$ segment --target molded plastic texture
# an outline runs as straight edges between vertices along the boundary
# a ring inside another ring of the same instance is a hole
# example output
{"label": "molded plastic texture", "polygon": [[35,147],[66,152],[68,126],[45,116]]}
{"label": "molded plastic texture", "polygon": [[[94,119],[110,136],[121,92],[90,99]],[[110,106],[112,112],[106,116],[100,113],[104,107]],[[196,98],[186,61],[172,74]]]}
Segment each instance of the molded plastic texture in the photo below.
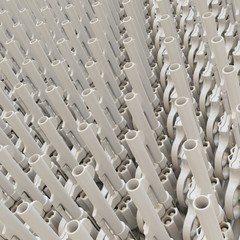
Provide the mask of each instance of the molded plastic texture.
{"label": "molded plastic texture", "polygon": [[0,0],[0,203],[0,239],[41,240],[80,240],[207,240],[239,240],[240,236],[240,179],[240,93],[239,80],[240,58],[240,4],[238,0],[43,0]]}

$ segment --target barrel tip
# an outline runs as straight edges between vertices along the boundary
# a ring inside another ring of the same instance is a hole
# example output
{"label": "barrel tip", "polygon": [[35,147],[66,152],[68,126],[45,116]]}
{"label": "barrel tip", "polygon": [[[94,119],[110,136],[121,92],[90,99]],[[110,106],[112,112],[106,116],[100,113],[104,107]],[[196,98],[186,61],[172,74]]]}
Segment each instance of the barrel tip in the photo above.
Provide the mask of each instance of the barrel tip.
{"label": "barrel tip", "polygon": [[210,201],[208,197],[203,195],[199,195],[201,196],[196,197],[193,202],[193,205],[195,209],[199,210],[203,210],[207,209],[210,204]]}
{"label": "barrel tip", "polygon": [[57,40],[56,44],[58,45],[68,40],[64,39],[66,38],[61,38]]}
{"label": "barrel tip", "polygon": [[17,213],[20,214],[24,214],[29,208],[29,203],[28,202],[24,202],[20,204],[17,209]]}
{"label": "barrel tip", "polygon": [[184,97],[178,97],[175,102],[175,104],[177,107],[181,107],[187,104],[188,100],[188,98]]}
{"label": "barrel tip", "polygon": [[236,67],[232,65],[228,65],[230,66],[225,66],[223,69],[223,73],[225,74],[229,74],[233,73],[236,69]]}
{"label": "barrel tip", "polygon": [[61,62],[61,60],[57,59],[58,60],[55,60],[52,62],[52,66],[56,66],[60,64]]}
{"label": "barrel tip", "polygon": [[97,18],[93,18],[92,20],[91,18],[90,24],[93,24],[99,22],[99,19]]}
{"label": "barrel tip", "polygon": [[22,84],[24,83],[21,82],[17,83],[14,87],[15,91],[16,90],[22,87],[24,85]]}
{"label": "barrel tip", "polygon": [[127,62],[124,66],[124,70],[127,70],[131,68],[135,65],[133,62]]}
{"label": "barrel tip", "polygon": [[86,122],[81,123],[78,127],[78,131],[81,132],[85,131],[89,126],[90,125]]}
{"label": "barrel tip", "polygon": [[129,101],[133,99],[134,98],[136,94],[132,92],[128,93],[127,93],[124,98],[125,101]]}
{"label": "barrel tip", "polygon": [[95,63],[93,60],[91,60],[89,61],[85,64],[86,69],[87,68],[88,68],[92,67]]}
{"label": "barrel tip", "polygon": [[214,43],[218,43],[222,41],[223,39],[223,37],[221,36],[216,36],[212,38],[211,42]]}
{"label": "barrel tip", "polygon": [[126,185],[126,188],[128,192],[134,191],[139,188],[140,184],[140,183],[139,179],[132,179],[128,181]]}
{"label": "barrel tip", "polygon": [[7,119],[13,116],[14,115],[14,111],[7,111],[6,113],[5,111],[3,118]]}
{"label": "barrel tip", "polygon": [[35,163],[40,159],[40,155],[39,154],[36,154],[32,155],[29,159],[29,163],[30,165]]}
{"label": "barrel tip", "polygon": [[30,40],[30,45],[34,44],[39,41],[38,40],[38,39],[35,38],[35,39]]}
{"label": "barrel tip", "polygon": [[183,145],[183,150],[186,151],[190,151],[194,150],[197,146],[197,141],[192,139],[189,139],[185,141]]}
{"label": "barrel tip", "polygon": [[38,123],[38,125],[41,125],[47,122],[49,118],[46,116],[42,116],[44,117],[39,118]]}
{"label": "barrel tip", "polygon": [[85,168],[81,165],[77,166],[73,169],[72,173],[74,177],[75,175],[75,177],[81,175],[83,173],[84,169]]}
{"label": "barrel tip", "polygon": [[214,13],[210,12],[206,12],[202,14],[202,18],[204,19],[208,19],[212,17],[214,17]]}
{"label": "barrel tip", "polygon": [[138,132],[134,130],[131,130],[127,132],[125,138],[126,136],[126,140],[132,140],[136,138]]}
{"label": "barrel tip", "polygon": [[73,220],[69,222],[66,224],[66,231],[68,234],[72,234],[76,233],[79,228],[79,222],[77,220]]}
{"label": "barrel tip", "polygon": [[164,39],[164,44],[168,44],[174,42],[175,38],[173,36],[169,36]]}
{"label": "barrel tip", "polygon": [[84,98],[85,97],[89,95],[95,91],[91,88],[87,88],[86,90],[85,88],[81,94]]}
{"label": "barrel tip", "polygon": [[91,38],[88,40],[88,44],[91,44],[97,42],[99,40],[96,38]]}
{"label": "barrel tip", "polygon": [[53,91],[56,87],[57,86],[51,85],[49,86],[45,89],[46,94],[47,93],[49,93]]}
{"label": "barrel tip", "polygon": [[132,37],[128,37],[123,40],[123,44],[127,44],[131,42],[132,40],[133,42],[133,38]]}
{"label": "barrel tip", "polygon": [[160,16],[160,20],[162,20],[162,21],[170,18],[169,14],[164,14]]}
{"label": "barrel tip", "polygon": [[171,64],[169,68],[170,72],[174,72],[180,69],[181,68],[181,64],[177,63],[172,63],[174,64]]}
{"label": "barrel tip", "polygon": [[32,60],[30,59],[25,59],[22,64],[25,65],[29,64]]}

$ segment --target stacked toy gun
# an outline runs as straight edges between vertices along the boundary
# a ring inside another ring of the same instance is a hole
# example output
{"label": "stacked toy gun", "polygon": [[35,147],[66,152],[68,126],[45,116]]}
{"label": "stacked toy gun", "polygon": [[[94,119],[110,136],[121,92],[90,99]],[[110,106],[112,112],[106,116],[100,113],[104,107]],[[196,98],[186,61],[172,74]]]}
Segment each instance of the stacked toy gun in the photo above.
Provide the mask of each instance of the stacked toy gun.
{"label": "stacked toy gun", "polygon": [[238,240],[240,236],[239,224],[240,212],[239,197],[240,149],[240,91],[238,74],[240,63],[240,5],[238,0],[112,0],[1,0],[0,5],[0,115],[0,239],[27,240],[41,239],[76,240],[80,239],[113,240],[166,240],[221,239]]}

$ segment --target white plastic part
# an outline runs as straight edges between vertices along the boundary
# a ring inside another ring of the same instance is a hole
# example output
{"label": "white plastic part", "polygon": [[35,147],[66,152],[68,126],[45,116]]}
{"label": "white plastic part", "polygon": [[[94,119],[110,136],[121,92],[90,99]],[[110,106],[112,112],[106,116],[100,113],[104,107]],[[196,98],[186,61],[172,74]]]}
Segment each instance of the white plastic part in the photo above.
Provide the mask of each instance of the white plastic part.
{"label": "white plastic part", "polygon": [[198,11],[199,16],[201,16],[205,13],[208,12],[208,7],[207,0],[202,1],[194,0],[193,0],[197,13]]}
{"label": "white plastic part", "polygon": [[[23,7],[20,11],[16,10],[16,13],[19,13],[19,17],[20,21],[24,22],[24,23],[26,27],[26,31],[28,35],[29,37],[30,35],[30,39],[35,38],[39,38],[39,34],[36,29],[35,27],[35,23],[33,18],[32,18],[30,9],[24,8]],[[9,2],[13,2],[15,1],[11,1]]]}
{"label": "white plastic part", "polygon": [[7,112],[15,112],[16,110],[13,104],[8,96],[0,86],[0,104],[3,109]]}
{"label": "white plastic part", "polygon": [[211,39],[212,41],[212,38],[218,35],[217,30],[217,26],[215,20],[215,15],[211,12],[207,12],[202,15],[202,19],[203,27],[206,32],[206,35],[209,46],[210,45],[212,44]]}
{"label": "white plastic part", "polygon": [[151,189],[153,192],[159,203],[164,205],[165,209],[168,209],[171,205],[171,198],[169,194],[164,188],[158,176],[153,164],[152,160],[151,160],[149,155],[143,142],[144,142],[144,137],[141,131],[132,131],[134,130],[130,131],[126,134],[126,140],[135,158],[138,163],[141,170],[143,174],[146,178],[149,184]]}
{"label": "white plastic part", "polygon": [[[61,39],[59,39],[56,44],[60,51],[63,57],[65,58],[69,65],[72,71],[71,75],[74,80],[79,82],[83,90],[89,87],[89,84],[87,80],[84,75],[85,73],[84,65],[83,67],[79,66],[77,57],[76,56],[77,54],[72,52],[70,48],[69,41],[63,38]],[[87,62],[88,57],[86,56],[83,62]],[[82,52],[81,56],[83,59],[84,54]]]}
{"label": "white plastic part", "polygon": [[[103,32],[104,27],[103,22],[98,19],[99,18],[95,18],[91,20],[91,26],[97,39],[99,39],[100,45],[102,49],[105,53],[105,58],[110,62],[112,67],[117,74],[118,75],[119,70],[120,72],[119,66],[117,62],[117,58],[120,57],[121,53],[118,47],[111,47],[111,44],[110,46],[107,36],[108,38],[107,32],[106,34],[104,30]],[[113,44],[114,46],[114,43]],[[116,43],[115,44],[116,46]]]}
{"label": "white plastic part", "polygon": [[43,204],[43,205],[47,202],[46,198],[34,185],[29,178],[23,171],[21,168],[13,158],[11,154],[9,153],[13,150],[8,146],[0,146],[0,162],[4,167],[10,174],[18,185],[17,192],[21,195],[25,192],[33,200],[37,200]]}
{"label": "white plastic part", "polygon": [[78,128],[78,131],[80,135],[93,155],[97,163],[98,167],[96,170],[100,179],[101,179],[103,183],[106,182],[106,184],[111,186],[111,188],[108,187],[108,191],[113,192],[111,191],[115,191],[119,192],[122,196],[126,193],[125,187],[125,183],[120,178],[117,174],[116,171],[110,161],[110,158],[104,151],[96,136],[96,132],[93,125],[85,123],[81,123]]}
{"label": "white plastic part", "polygon": [[60,166],[64,167],[65,165],[72,169],[79,164],[72,154],[62,138],[57,131],[56,128],[53,123],[53,119],[45,116],[39,119],[38,122],[39,127],[40,127],[46,136],[57,151],[59,155],[59,162]]}
{"label": "white plastic part", "polygon": [[7,29],[12,33],[13,33],[13,21],[10,15],[9,10],[8,12],[5,8],[4,10],[0,11],[0,18],[3,23],[4,21],[4,25],[5,24]]}
{"label": "white plastic part", "polygon": [[178,63],[174,63],[176,64],[171,64],[169,70],[170,75],[175,87],[178,97],[184,97],[188,98],[192,100],[192,95],[191,93],[189,84],[186,70],[183,67],[183,66]]}
{"label": "white plastic part", "polygon": [[194,209],[196,213],[201,225],[205,235],[206,239],[211,240],[220,239],[218,240],[223,240],[223,234],[214,211],[214,205],[209,197],[205,195],[198,195],[193,202]]}
{"label": "white plastic part", "polygon": [[4,225],[5,229],[4,233],[3,231],[3,235],[6,239],[6,237],[9,239],[13,239],[14,236],[20,238],[20,239],[31,240],[36,240],[36,238],[22,223],[18,218],[16,218],[14,214],[0,201],[0,212],[1,218],[0,222]]}
{"label": "white plastic part", "polygon": [[149,49],[148,49],[146,41],[141,33],[137,31],[136,25],[135,21],[137,21],[130,16],[128,16],[123,19],[123,23],[127,31],[128,35],[129,36],[135,39],[137,45],[140,52],[140,55],[143,57],[148,58],[150,53],[149,54]]}
{"label": "white plastic part", "polygon": [[25,156],[18,150],[16,146],[7,135],[4,131],[3,129],[7,127],[7,123],[5,126],[3,124],[5,123],[4,120],[2,125],[1,123],[2,127],[0,129],[0,143],[2,146],[6,146],[9,145],[13,150],[14,148],[14,151],[13,156],[16,162],[20,164],[23,159],[26,159],[26,156]]}
{"label": "white plastic part", "polygon": [[[63,95],[62,90],[61,88],[52,85],[48,87],[45,90],[46,95],[48,96],[49,102],[54,110],[64,122],[63,126],[68,134],[69,133],[71,132],[77,140],[80,145],[80,146],[84,147],[85,145],[81,137],[77,134],[75,132],[78,126],[77,123],[72,114],[69,110],[65,103],[64,103],[62,95]],[[89,117],[89,113],[85,105],[82,100],[81,98],[80,100],[77,104],[82,105],[85,107],[81,109],[83,113],[84,114],[86,110],[86,113]],[[89,118],[85,118],[86,120]]]}
{"label": "white plastic part", "polygon": [[147,84],[144,84],[148,81],[142,82],[141,83],[141,79],[139,73],[138,73],[136,64],[132,62],[129,62],[124,65],[124,70],[132,86],[134,93],[138,94],[141,96],[142,102],[142,107],[148,119],[152,119],[154,121],[155,117],[156,118],[155,114],[153,110],[153,107],[157,104],[156,100],[156,96],[152,90],[151,86]]}
{"label": "white plastic part", "polygon": [[79,17],[81,17],[81,14],[82,12],[86,12],[86,16],[90,18],[91,20],[94,16],[94,12],[91,5],[91,2],[87,0],[77,1],[78,0],[73,0],[73,2],[75,6],[77,9],[78,15],[80,15]]}
{"label": "white plastic part", "polygon": [[115,123],[119,125],[122,130],[125,126],[124,122],[125,122],[123,118],[120,114],[117,108],[118,102],[115,102],[115,100],[108,89],[107,85],[105,82],[106,79],[102,77],[102,76],[99,69],[99,64],[93,61],[89,61],[85,66],[98,92],[102,99],[103,105],[105,105],[110,113],[111,113],[112,119],[113,119]]}
{"label": "white plastic part", "polygon": [[172,16],[172,10],[170,2],[167,0],[156,0],[156,2],[158,6],[158,10],[161,16],[162,15],[169,14],[167,15]]}
{"label": "white plastic part", "polygon": [[17,22],[17,23],[13,25],[13,29],[15,34],[15,36],[18,40],[22,48],[24,49],[25,53],[27,53],[29,48],[29,39],[26,32],[24,28],[24,25],[19,22]]}
{"label": "white plastic part", "polygon": [[31,9],[32,12],[36,19],[39,20],[43,19],[41,15],[40,9],[38,5],[35,1],[26,0],[26,5],[27,5],[29,9]]}
{"label": "white plastic part", "polygon": [[238,104],[236,108],[236,118],[239,124],[240,122],[240,104]]}
{"label": "white plastic part", "polygon": [[52,11],[50,7],[45,5],[45,7],[41,8],[41,12],[49,28],[54,34],[54,38],[58,40],[59,39],[63,37],[63,35],[58,27],[57,23],[54,18]]}
{"label": "white plastic part", "polygon": [[13,58],[15,60],[19,67],[21,67],[21,63],[24,61],[24,57],[22,52],[20,50],[18,46],[20,44],[13,38],[8,40],[7,40],[5,44],[6,47],[8,51],[8,56]]}
{"label": "white plastic part", "polygon": [[7,78],[11,85],[11,86],[15,86],[15,85],[20,82],[19,81],[17,78],[17,77],[14,73],[12,69],[8,59],[6,57],[0,60],[0,69],[1,73],[3,73]]}
{"label": "white plastic part", "polygon": [[[2,43],[6,43],[6,42],[8,39],[4,31],[4,27],[2,23],[0,25],[0,30],[1,34],[0,41]],[[0,12],[0,20],[2,17],[2,12]]]}
{"label": "white plastic part", "polygon": [[58,49],[47,27],[47,24],[42,21],[38,21],[36,24],[36,27],[37,29],[40,33],[46,42],[47,46],[51,53],[51,56],[54,60],[55,58],[60,59],[62,58]]}
{"label": "white plastic part", "polygon": [[26,202],[22,202],[18,207],[16,212],[24,222],[25,222],[29,225],[32,230],[34,230],[41,239],[52,240],[60,240],[59,236],[55,233],[43,219],[37,209],[35,205],[40,205],[39,207],[43,207],[41,205],[39,202],[34,202],[30,203]]}
{"label": "white plastic part", "polygon": [[[65,8],[66,13],[71,22],[74,29],[80,35],[81,33],[81,38],[86,45],[88,38],[92,37],[88,35],[89,33],[83,25],[82,23],[81,25],[80,19],[79,19],[77,14],[76,9],[73,4],[68,4]],[[89,27],[89,31],[91,31],[90,29]]]}
{"label": "white plastic part", "polygon": [[138,21],[144,23],[146,20],[144,13],[144,4],[140,2],[142,1],[140,1],[134,0],[130,0],[133,2],[133,5],[136,10],[136,12],[138,16]]}
{"label": "white plastic part", "polygon": [[38,70],[35,64],[36,62],[33,60],[29,59],[25,59],[22,64],[22,69],[24,73],[24,75],[28,76],[30,80],[35,87],[39,92],[39,95],[45,99],[46,99],[45,90],[46,86],[47,87]]}
{"label": "white plastic part", "polygon": [[177,106],[177,111],[180,117],[187,139],[195,139],[201,141],[200,131],[200,127],[197,119],[196,114],[194,110],[193,105],[190,99],[185,97],[178,97],[175,102],[176,108]]}
{"label": "white plastic part", "polygon": [[120,54],[119,49],[119,45],[118,41],[121,37],[121,36],[113,18],[113,16],[112,14],[108,14],[107,18],[105,12],[106,12],[109,4],[107,4],[103,2],[98,1],[92,4],[93,9],[95,12],[96,16],[103,24],[104,29],[106,33],[108,39],[114,52],[119,54],[116,55],[116,56]]}
{"label": "white plastic part", "polygon": [[27,87],[27,84],[19,83],[14,86],[14,91],[17,96],[21,99],[28,109],[31,114],[32,114],[33,118],[33,120],[32,120],[34,124],[37,124],[37,120],[42,117],[43,117],[43,114],[41,110],[34,100],[33,99]]}
{"label": "white plastic part", "polygon": [[[94,36],[94,33],[91,27],[91,25],[89,21],[89,19],[84,9],[85,8],[76,8],[76,5],[70,3],[69,5],[67,2],[65,9],[66,12],[68,17],[76,26],[80,26],[75,30],[81,35],[86,35],[86,38],[90,38]],[[78,25],[78,21],[80,24]],[[77,16],[78,14],[79,16],[79,17]],[[84,41],[86,41],[85,39]]]}
{"label": "white plastic part", "polygon": [[146,226],[145,225],[144,233],[147,239],[151,240],[155,239],[160,240],[169,240],[171,239],[168,234],[162,222],[154,208],[140,180],[135,178],[128,181],[126,188],[135,205],[136,205],[144,221]]}
{"label": "white plastic part", "polygon": [[178,39],[178,36],[176,26],[174,21],[174,17],[173,19],[172,15],[165,14],[160,16],[160,23],[162,28],[163,28],[165,36],[167,37],[171,36],[177,39]]}
{"label": "white plastic part", "polygon": [[52,197],[53,204],[55,207],[62,206],[68,213],[71,217],[73,219],[79,219],[83,218],[84,214],[84,213],[83,209],[79,208],[75,202],[73,201],[64,188],[51,171],[49,167],[46,162],[48,160],[43,158],[45,157],[36,154],[32,156],[31,156],[29,160],[29,164],[33,167],[34,171],[35,171],[50,190],[52,194],[51,199]]}
{"label": "white plastic part", "polygon": [[52,68],[50,66],[50,61],[43,49],[42,45],[40,41],[41,40],[33,39],[30,42],[30,53],[31,57],[33,57],[37,60],[39,65],[40,65],[42,71],[45,72],[46,72],[47,76],[51,77],[53,79],[57,78],[56,77],[55,73],[54,73]]}
{"label": "white plastic part", "polygon": [[[3,191],[10,196],[13,196],[14,193],[15,192],[14,187],[5,176],[1,171],[0,173],[0,186]],[[16,199],[13,197],[15,201],[16,200],[19,198],[19,196],[20,195],[16,194],[17,195],[17,199]]]}
{"label": "white plastic part", "polygon": [[65,228],[66,228],[67,235],[69,236],[71,240],[78,240],[80,239],[93,240],[93,239],[84,225],[86,220],[87,222],[88,220],[86,219],[84,219],[80,221],[74,220],[72,220],[67,223]]}
{"label": "white plastic part", "polygon": [[106,224],[110,229],[113,233],[114,235],[118,236],[122,239],[128,239],[128,229],[125,224],[118,219],[117,215],[116,215],[111,207],[104,198],[102,194],[93,180],[94,170],[92,166],[87,166],[85,167],[81,166],[77,166],[77,167],[73,169],[73,175],[78,183],[89,198],[96,210],[96,219],[98,223],[101,227],[102,224]]}
{"label": "white plastic part", "polygon": [[183,66],[185,66],[183,55],[183,54],[180,47],[179,41],[178,39],[173,37],[174,36],[168,36],[164,39],[164,43],[166,47],[170,63],[171,64],[178,63]]}
{"label": "white plastic part", "polygon": [[142,19],[139,15],[139,12],[135,8],[134,0],[123,0],[122,3],[127,15],[128,16],[133,17],[131,18],[135,19],[136,23],[135,27],[136,27],[138,32],[142,34],[143,34],[145,41],[147,38],[147,33],[145,29],[144,28],[144,23]]}
{"label": "white plastic part", "polygon": [[[240,4],[238,0],[114,0],[2,0],[0,4],[0,146],[0,185],[3,191],[0,195],[0,240],[56,239],[139,240],[155,240],[160,239],[191,240],[220,239],[239,240],[240,233],[239,174],[240,119],[239,78],[238,70],[240,65],[239,16]],[[111,228],[104,218],[99,221],[99,208],[104,216],[109,214],[95,198],[95,192],[91,193],[97,209],[92,203],[72,174],[72,170],[79,165],[84,168],[90,164],[91,179],[83,183],[89,192],[89,182],[93,183],[96,190],[118,220],[117,226],[110,221]],[[212,206],[211,215],[198,223],[192,200],[204,193]],[[125,182],[134,177],[141,180],[142,193],[137,193],[136,206],[127,191]],[[27,216],[26,223],[17,215],[16,210],[22,201],[37,208],[38,213]],[[190,140],[198,142],[198,151],[185,154],[185,139]],[[37,170],[30,163],[36,154],[44,161],[45,167],[39,166]],[[184,98],[178,105],[178,112],[175,104],[177,97]],[[132,131],[137,133],[136,141],[130,137]],[[1,205],[13,212],[1,211]],[[112,232],[118,226],[119,234]],[[163,186],[173,198],[168,197]],[[39,201],[43,208],[37,206]]]}
{"label": "white plastic part", "polygon": [[235,17],[235,20],[238,21],[239,21],[240,17],[240,4],[238,0],[233,0],[233,9]]}
{"label": "white plastic part", "polygon": [[90,49],[88,45],[87,44],[83,46],[82,38],[81,40],[80,37],[76,37],[75,31],[74,30],[72,26],[72,23],[68,20],[64,20],[61,24],[70,42],[69,44],[71,48],[74,48],[75,52],[77,58],[82,60],[83,62],[84,63],[88,61],[89,59]]}
{"label": "white plastic part", "polygon": [[[211,44],[212,50],[214,54],[214,59],[215,59],[219,74],[221,77],[222,83],[223,85],[223,71],[222,73],[223,68],[229,64],[226,49],[224,38],[221,36],[214,36],[211,40]],[[218,50],[221,49],[221,51]]]}
{"label": "white plastic part", "polygon": [[69,98],[70,104],[76,105],[76,106],[84,119],[88,119],[90,117],[90,113],[88,111],[81,98],[81,97],[69,76],[64,65],[64,62],[59,60],[55,60],[52,64],[53,69],[57,77],[53,80],[59,81],[59,85],[62,86],[63,89],[66,89],[69,95]]}
{"label": "white plastic part", "polygon": [[[113,19],[115,23],[118,27],[121,23],[120,21],[120,17],[119,13],[122,9],[120,7],[121,1],[117,0],[119,1],[114,1],[110,3],[106,0],[101,0],[99,1],[103,4],[105,10],[106,8],[106,13],[107,13],[106,15],[109,20],[110,23],[108,24],[113,24],[112,21]],[[84,0],[85,2],[88,0]],[[112,18],[111,16],[112,14]]]}
{"label": "white plastic part", "polygon": [[15,1],[9,1],[9,4],[5,3],[1,3],[1,4],[3,8],[8,10],[9,12],[13,11],[16,11],[16,15],[13,20],[14,20],[16,21],[19,17],[19,12]]}
{"label": "white plastic part", "polygon": [[97,98],[94,90],[92,89],[86,89],[82,94],[83,97],[86,102],[86,103],[93,115],[98,124],[101,126],[101,130],[104,135],[104,139],[106,136],[106,138],[112,149],[114,153],[120,157],[121,159],[121,154],[123,150],[123,148],[121,145],[114,132],[111,130],[112,128],[108,119],[107,119],[103,109],[101,107]]}
{"label": "white plastic part", "polygon": [[237,105],[240,103],[240,98],[239,94],[240,90],[238,72],[238,68],[237,68],[234,66],[229,65],[229,66],[224,67],[222,71],[223,71],[224,85],[226,88],[228,94],[228,98],[229,100],[232,113],[235,113]]}
{"label": "white plastic part", "polygon": [[103,51],[100,45],[100,43],[98,39],[97,38],[93,38],[88,41],[88,43],[90,48],[93,53],[94,51],[94,56],[99,64],[99,67],[101,71],[103,74],[105,81],[110,85],[110,89],[112,93],[113,96],[122,103],[123,103],[123,94],[120,89],[118,85],[115,77],[110,65],[103,53]]}
{"label": "white plastic part", "polygon": [[219,216],[220,212],[220,207],[218,204],[218,202],[211,183],[208,172],[208,168],[206,168],[206,166],[207,158],[203,148],[199,142],[200,141],[196,140],[188,139],[183,145],[183,150],[187,158],[188,164],[193,175],[196,181],[197,186],[200,188],[200,191],[202,195],[210,195],[214,210],[216,216]]}
{"label": "white plastic part", "polygon": [[138,70],[142,79],[142,81],[145,81],[144,78],[150,80],[152,77],[152,72],[149,64],[146,58],[142,58],[137,48],[137,44],[136,46],[135,41],[132,37],[127,37],[129,38],[125,38],[123,42],[127,52],[131,61],[137,64]]}
{"label": "white plastic part", "polygon": [[4,118],[14,130],[21,139],[23,141],[25,149],[24,152],[25,152],[27,156],[29,156],[35,153],[42,154],[42,150],[41,149],[30,134],[26,126],[23,121],[23,117],[21,113],[20,112],[16,112],[10,111],[4,114]]}
{"label": "white plastic part", "polygon": [[60,7],[57,1],[58,0],[48,0],[49,5],[50,3],[51,8],[58,20],[58,21],[62,21],[64,19],[64,15],[61,8]]}
{"label": "white plastic part", "polygon": [[[136,63],[130,62],[125,64],[124,69],[133,88],[135,93],[139,93],[141,96],[143,100],[144,104],[148,101],[155,106],[156,102],[156,96],[153,91],[153,90],[149,81],[145,81],[140,74],[139,69]],[[145,108],[144,106],[144,110],[147,111],[149,110],[145,109]]]}
{"label": "white plastic part", "polygon": [[140,100],[138,95],[134,93],[129,93],[125,96],[125,100],[128,107],[133,118],[133,120],[136,125],[138,130],[140,130],[144,133],[146,144],[152,156],[154,162],[159,164],[163,159],[163,155],[160,150],[154,137],[153,133],[154,129],[152,129],[150,124],[146,118],[142,109]]}

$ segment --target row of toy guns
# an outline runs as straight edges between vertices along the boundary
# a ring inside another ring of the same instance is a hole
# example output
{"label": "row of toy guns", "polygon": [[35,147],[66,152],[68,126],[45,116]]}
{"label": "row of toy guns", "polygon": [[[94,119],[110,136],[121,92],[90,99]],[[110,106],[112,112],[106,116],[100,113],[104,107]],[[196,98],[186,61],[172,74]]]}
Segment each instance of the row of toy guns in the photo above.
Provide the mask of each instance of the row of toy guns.
{"label": "row of toy guns", "polygon": [[[149,164],[142,162],[142,171],[138,168],[139,178],[143,174],[148,177],[156,194],[152,191],[154,204],[158,206],[161,216],[167,216],[174,220],[168,227],[171,234],[180,236],[182,220],[177,208],[173,208],[173,201],[166,188],[173,194],[176,181],[173,171],[167,168],[167,160],[164,154],[169,155],[171,146],[166,135],[162,135],[165,114],[162,108],[158,107],[161,91],[160,85],[157,81],[159,71],[155,59],[151,36],[147,32],[150,26],[150,19],[146,20],[145,16],[150,10],[150,5],[140,1],[95,1],[22,1],[12,0],[1,2],[0,18],[1,22],[1,57],[0,68],[2,79],[0,94],[1,116],[0,183],[2,191],[0,207],[1,239],[138,239],[142,236],[144,220],[150,223],[149,214],[137,217],[137,208],[126,189],[126,182],[135,177],[137,164],[125,138],[126,132],[134,127],[142,130],[146,138],[146,143],[141,140],[143,145],[148,146],[149,151],[144,151]],[[153,208],[145,192],[145,196],[157,222],[151,225],[155,230],[145,234],[153,238],[160,235],[163,240],[171,237]],[[123,96],[135,88],[133,96]],[[136,41],[143,46],[140,52]],[[157,163],[157,173],[153,164]],[[160,173],[164,183],[159,180]],[[141,17],[141,24],[136,20]],[[147,28],[142,30],[142,23]],[[146,179],[145,186],[149,188]],[[151,134],[153,128],[155,135]],[[137,121],[132,121],[133,116]],[[139,13],[135,11],[137,6]]]}
{"label": "row of toy guns", "polygon": [[2,192],[0,207],[1,239],[145,239],[237,239],[239,235],[238,175],[239,107],[238,95],[239,89],[237,70],[238,64],[238,2],[216,1],[173,1],[161,0],[144,2],[138,0],[108,1],[66,0],[30,1],[9,0],[0,2],[1,55],[0,68],[3,80],[0,87],[1,121],[0,175]]}
{"label": "row of toy guns", "polygon": [[[221,2],[221,6],[215,7],[216,1],[209,3],[205,1],[192,1],[190,6],[189,1],[183,1],[181,9],[185,8],[185,14],[181,13],[186,20],[185,24],[176,21],[180,7],[176,6],[175,19],[167,10],[167,6],[163,9],[159,8],[160,14],[155,23],[163,29],[164,36],[159,35],[157,41],[161,41],[162,53],[158,59],[162,65],[159,81],[166,82],[163,93],[169,101],[162,103],[168,113],[167,126],[169,137],[173,140],[171,158],[177,179],[176,191],[180,209],[188,209],[183,226],[183,239],[190,239],[194,238],[201,239],[238,239],[240,233],[235,229],[239,222],[239,215],[238,192],[239,184],[236,176],[239,166],[238,152],[239,124],[239,81],[238,74],[239,66],[238,61],[239,35],[239,6],[237,2]],[[203,231],[199,230],[196,220],[197,216]],[[169,25],[179,27],[169,29]],[[208,215],[212,211],[212,216]]]}

